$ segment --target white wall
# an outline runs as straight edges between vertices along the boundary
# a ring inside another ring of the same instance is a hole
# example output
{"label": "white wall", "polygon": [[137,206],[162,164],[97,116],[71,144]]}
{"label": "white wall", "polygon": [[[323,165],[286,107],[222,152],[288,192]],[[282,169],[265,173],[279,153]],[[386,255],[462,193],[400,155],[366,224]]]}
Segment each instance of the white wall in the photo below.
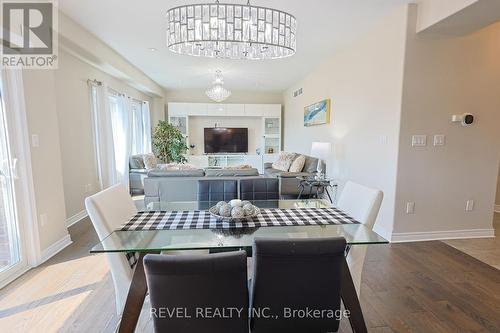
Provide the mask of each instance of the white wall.
{"label": "white wall", "polygon": [[479,1],[477,0],[417,0],[418,8],[417,31],[419,32],[426,29],[452,15]]}
{"label": "white wall", "polygon": [[[131,97],[150,102],[151,110],[158,101],[123,82],[78,59],[65,51],[61,51],[59,55],[59,69],[55,71],[55,78],[57,111],[61,141],[62,170],[66,202],[66,208],[68,219],[84,210],[84,199],[99,190],[92,130],[90,100],[87,79],[95,79],[105,82],[109,87],[126,94]],[[90,191],[85,190],[85,185],[90,185]],[[163,106],[161,99],[158,103]]]}
{"label": "white wall", "polygon": [[[500,166],[499,168],[497,182],[497,183],[496,200],[496,202],[495,200],[497,206],[500,206]],[[498,209],[499,210],[500,212],[500,209]]]}
{"label": "white wall", "polygon": [[[62,178],[62,164],[61,157],[59,127],[56,109],[55,80],[55,73],[51,70],[24,70],[23,72],[28,130],[31,135],[39,135],[39,147],[31,147],[31,157],[34,187],[39,228],[40,249],[43,251],[58,241],[67,236],[64,188]],[[41,226],[43,214],[46,216],[46,224]]]}
{"label": "white wall", "polygon": [[189,117],[189,143],[197,146],[193,149],[190,149],[190,154],[196,155],[200,155],[204,153],[204,128],[213,128],[216,122],[218,127],[248,128],[248,150],[249,154],[255,154],[257,147],[261,147],[262,134],[262,118],[258,117],[207,117],[198,116],[194,117]]}
{"label": "white wall", "polygon": [[[284,119],[284,150],[305,153],[309,153],[312,141],[328,141],[334,144],[335,154],[328,160],[328,173],[342,181],[352,180],[384,191],[384,198],[376,229],[383,235],[389,238],[391,234],[394,209],[401,102],[407,6],[401,6],[395,10],[363,37],[353,43],[285,92],[283,97],[285,106]],[[331,124],[311,127],[303,127],[303,107],[326,98],[331,98],[332,102]],[[304,94],[293,99],[292,92],[299,88],[303,88]]]}
{"label": "white wall", "polygon": [[[453,37],[426,33],[416,34],[412,27],[416,19],[416,12],[412,6],[408,33],[402,111],[395,223],[394,230],[396,234],[434,232],[443,233],[449,232],[456,233],[461,230],[473,230],[462,234],[467,235],[491,232],[493,207],[495,198],[500,146],[500,22],[477,32],[460,37]],[[451,122],[451,115],[472,112],[476,117],[476,122],[467,129]],[[416,149],[410,146],[411,138],[415,134],[426,134],[430,142],[426,147]],[[431,137],[436,134],[446,134],[446,146],[434,148]],[[405,213],[406,202],[415,202],[415,214],[409,215]],[[466,200],[475,200],[474,212],[465,212]]]}

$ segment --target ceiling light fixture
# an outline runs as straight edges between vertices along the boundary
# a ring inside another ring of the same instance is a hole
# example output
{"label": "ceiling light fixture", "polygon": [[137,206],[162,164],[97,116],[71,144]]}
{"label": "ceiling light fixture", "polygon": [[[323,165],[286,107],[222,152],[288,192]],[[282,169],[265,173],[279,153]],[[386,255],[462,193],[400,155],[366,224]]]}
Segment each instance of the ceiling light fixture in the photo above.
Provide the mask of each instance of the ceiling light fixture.
{"label": "ceiling light fixture", "polygon": [[148,48],[148,50],[152,52],[156,52],[158,50],[155,48]]}
{"label": "ceiling light fixture", "polygon": [[221,70],[217,70],[215,76],[215,78],[213,82],[213,86],[207,90],[206,91],[206,95],[212,100],[216,102],[220,103],[227,99],[231,94],[231,91],[228,90],[223,87],[224,83],[224,82]]}
{"label": "ceiling light fixture", "polygon": [[225,4],[217,2],[209,4],[186,5],[172,8],[167,12],[167,44],[170,51],[178,54],[216,58],[239,59],[248,59],[255,60],[285,58],[296,53],[296,31],[297,27],[296,18],[292,15],[280,10],[250,5],[249,0],[246,5]]}

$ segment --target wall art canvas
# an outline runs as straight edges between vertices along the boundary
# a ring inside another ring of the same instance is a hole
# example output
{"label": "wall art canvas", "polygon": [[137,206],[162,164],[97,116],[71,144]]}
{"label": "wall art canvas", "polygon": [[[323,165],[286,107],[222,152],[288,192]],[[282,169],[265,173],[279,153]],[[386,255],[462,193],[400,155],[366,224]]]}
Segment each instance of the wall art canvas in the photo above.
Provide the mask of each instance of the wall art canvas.
{"label": "wall art canvas", "polygon": [[304,113],[304,126],[309,127],[307,126],[312,126],[330,123],[330,114],[331,100],[329,99],[324,100],[306,107],[305,106]]}

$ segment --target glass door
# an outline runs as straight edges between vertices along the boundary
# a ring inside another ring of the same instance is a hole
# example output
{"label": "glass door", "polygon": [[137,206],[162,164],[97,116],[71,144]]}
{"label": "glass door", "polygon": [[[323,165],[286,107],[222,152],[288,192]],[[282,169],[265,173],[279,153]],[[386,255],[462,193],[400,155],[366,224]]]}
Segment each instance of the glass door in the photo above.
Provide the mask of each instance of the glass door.
{"label": "glass door", "polygon": [[22,264],[21,244],[19,235],[18,218],[16,208],[16,202],[15,183],[17,178],[16,169],[17,159],[13,157],[12,147],[9,132],[8,119],[3,98],[1,94],[1,84],[0,87],[0,282],[8,274],[10,270]]}

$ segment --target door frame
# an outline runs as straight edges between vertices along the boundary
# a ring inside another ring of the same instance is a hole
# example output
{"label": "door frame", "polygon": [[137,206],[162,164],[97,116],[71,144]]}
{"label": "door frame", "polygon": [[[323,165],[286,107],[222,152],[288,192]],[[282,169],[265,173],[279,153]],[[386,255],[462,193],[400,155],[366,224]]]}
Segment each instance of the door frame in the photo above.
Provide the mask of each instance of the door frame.
{"label": "door frame", "polygon": [[14,265],[0,276],[0,288],[11,282],[18,277],[31,268],[36,266],[41,263],[41,255],[35,193],[31,163],[31,155],[28,125],[24,95],[24,88],[22,74],[22,70],[7,70],[3,69],[0,76],[2,85],[2,97],[4,104],[4,108],[9,128],[9,136],[11,140],[12,157],[18,160],[16,171],[18,179],[14,180],[16,207],[16,211],[18,220],[19,240],[19,245],[21,253],[21,257],[19,263]]}

